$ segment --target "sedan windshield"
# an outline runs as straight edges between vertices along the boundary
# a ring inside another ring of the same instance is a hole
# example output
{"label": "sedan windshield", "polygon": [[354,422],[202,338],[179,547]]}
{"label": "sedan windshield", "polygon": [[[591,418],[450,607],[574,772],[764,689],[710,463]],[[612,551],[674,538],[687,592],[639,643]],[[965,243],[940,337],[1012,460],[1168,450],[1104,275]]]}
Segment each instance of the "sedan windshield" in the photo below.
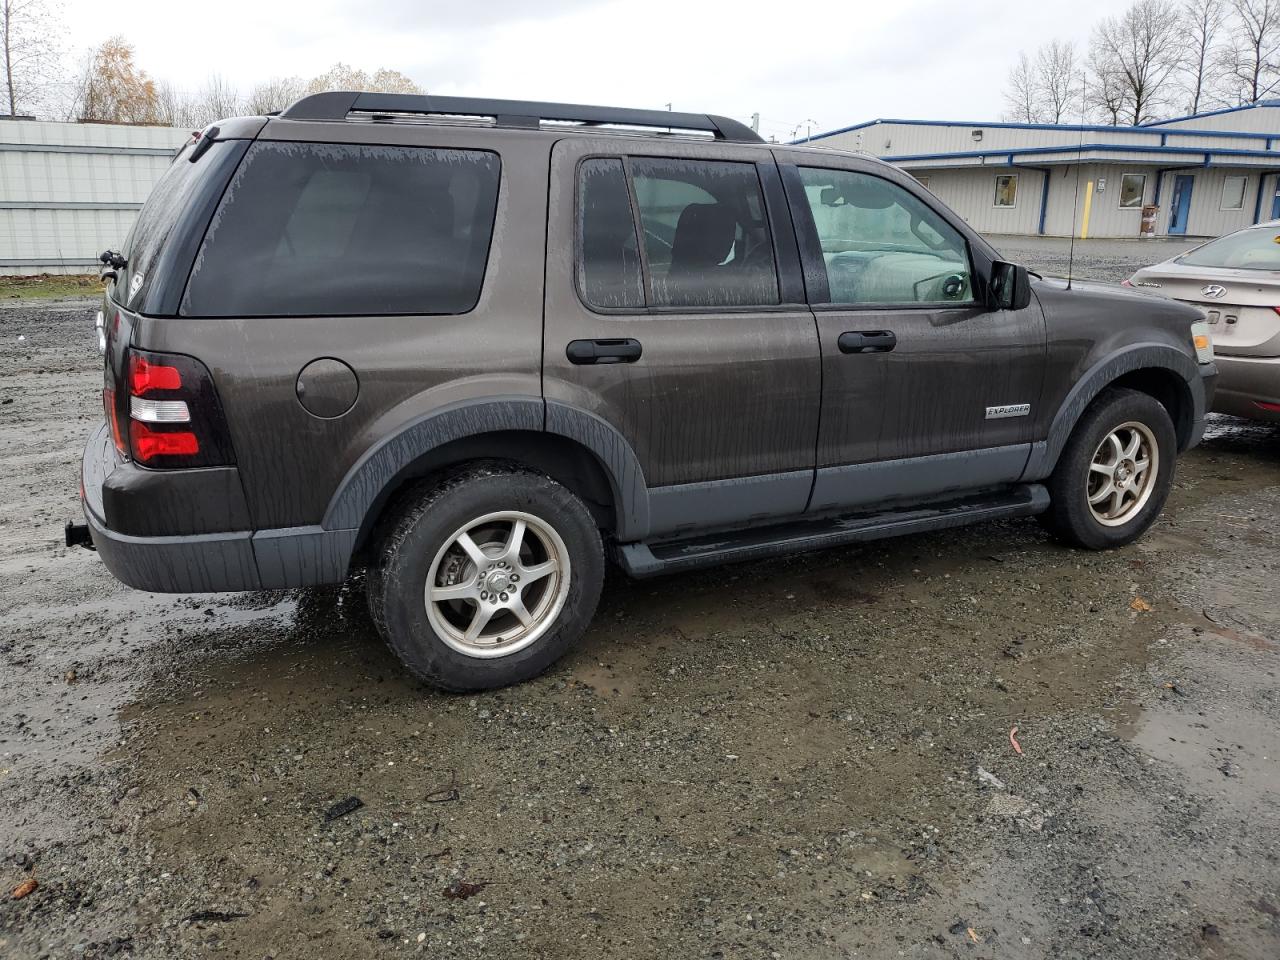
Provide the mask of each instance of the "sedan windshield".
{"label": "sedan windshield", "polygon": [[1186,265],[1241,269],[1280,271],[1280,226],[1271,226],[1263,228],[1246,229],[1209,242],[1176,259],[1178,263]]}

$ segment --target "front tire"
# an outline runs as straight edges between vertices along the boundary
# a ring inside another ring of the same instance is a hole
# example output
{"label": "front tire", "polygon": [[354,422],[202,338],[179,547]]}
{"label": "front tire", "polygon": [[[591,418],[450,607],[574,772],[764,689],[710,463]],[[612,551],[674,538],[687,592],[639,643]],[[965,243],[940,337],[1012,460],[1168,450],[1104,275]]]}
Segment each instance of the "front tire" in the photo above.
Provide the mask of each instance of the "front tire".
{"label": "front tire", "polygon": [[1052,505],[1041,517],[1042,524],[1057,538],[1070,544],[1091,549],[1109,549],[1129,544],[1147,530],[1162,510],[1172,485],[1177,449],[1176,433],[1167,409],[1150,395],[1132,389],[1111,387],[1102,393],[1082,415],[1046,485]]}
{"label": "front tire", "polygon": [[375,566],[370,570],[368,594],[371,614],[383,638],[412,673],[437,687],[456,692],[488,689],[525,681],[541,673],[573,647],[591,620],[600,594],[605,566],[600,534],[588,509],[573,493],[549,477],[512,464],[486,462],[471,465],[409,493],[382,534]]}

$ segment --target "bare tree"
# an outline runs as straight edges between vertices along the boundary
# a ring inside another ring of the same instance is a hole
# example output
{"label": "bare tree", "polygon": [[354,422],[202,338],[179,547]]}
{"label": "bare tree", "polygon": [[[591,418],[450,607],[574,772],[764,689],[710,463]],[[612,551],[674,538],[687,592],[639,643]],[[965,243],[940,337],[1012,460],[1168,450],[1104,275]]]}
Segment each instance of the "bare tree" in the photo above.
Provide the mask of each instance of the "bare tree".
{"label": "bare tree", "polygon": [[1086,101],[1094,118],[1113,126],[1120,125],[1121,115],[1126,109],[1126,86],[1121,69],[1109,52],[1097,47],[1091,50],[1088,62],[1088,79],[1086,83]]}
{"label": "bare tree", "polygon": [[1007,120],[1026,123],[1060,123],[1069,118],[1072,104],[1079,92],[1075,46],[1071,43],[1055,40],[1038,48],[1033,59],[1023,52],[1009,74],[1005,94],[1006,110],[1003,117]]}
{"label": "bare tree", "polygon": [[1238,103],[1253,103],[1265,98],[1280,86],[1280,0],[1233,0],[1232,7],[1235,15],[1230,39],[1221,52],[1218,65],[1228,84],[1232,98]]}
{"label": "bare tree", "polygon": [[1226,19],[1227,10],[1222,0],[1184,0],[1182,11],[1184,38],[1184,49],[1181,73],[1188,100],[1188,112],[1194,114],[1199,112],[1211,86],[1208,74],[1218,56],[1217,45],[1218,37]]}
{"label": "bare tree", "polygon": [[[1093,43],[1108,71],[1107,82],[1119,81],[1124,111],[1117,115],[1133,126],[1155,118],[1163,105],[1169,79],[1179,65],[1182,52],[1182,41],[1180,11],[1171,0],[1138,0],[1122,14],[1104,19],[1094,28]],[[1100,84],[1105,78],[1095,75],[1094,84]],[[1269,3],[1280,0],[1264,0]]]}
{"label": "bare tree", "polygon": [[77,113],[79,119],[87,121],[148,124],[160,123],[155,82],[133,62],[133,47],[120,35],[104,41],[87,59],[80,85],[81,95]]}
{"label": "bare tree", "polygon": [[370,75],[363,70],[339,62],[327,71],[312,79],[307,86],[308,93],[342,90],[401,93],[420,93],[424,92],[420,86],[403,74],[391,69],[379,68]]}
{"label": "bare tree", "polygon": [[280,111],[305,95],[307,91],[307,85],[301,78],[295,77],[275,78],[257,85],[252,89],[245,102],[245,107],[251,115],[264,115]]}
{"label": "bare tree", "polygon": [[45,0],[0,0],[0,54],[3,58],[6,100],[9,116],[17,115],[20,110],[33,112],[43,105],[50,85],[57,80],[60,52],[55,38],[59,35]]}
{"label": "bare tree", "polygon": [[1036,60],[1036,80],[1040,96],[1042,118],[1048,122],[1059,124],[1069,118],[1073,102],[1078,104],[1079,86],[1076,48],[1073,43],[1054,40],[1038,49]]}
{"label": "bare tree", "polygon": [[1039,106],[1035,70],[1029,57],[1025,51],[1019,53],[1019,59],[1009,73],[1004,98],[1007,105],[1002,119],[1014,122],[1029,123],[1035,122]]}
{"label": "bare tree", "polygon": [[244,103],[236,87],[219,74],[212,74],[195,98],[195,108],[202,127],[218,120],[238,115],[244,112]]}

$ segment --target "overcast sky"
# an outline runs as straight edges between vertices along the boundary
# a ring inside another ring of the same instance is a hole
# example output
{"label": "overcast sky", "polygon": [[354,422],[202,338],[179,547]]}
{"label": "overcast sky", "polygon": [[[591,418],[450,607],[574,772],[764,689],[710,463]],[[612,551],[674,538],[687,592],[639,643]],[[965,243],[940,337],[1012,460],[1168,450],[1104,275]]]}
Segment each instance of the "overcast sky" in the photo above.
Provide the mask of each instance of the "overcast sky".
{"label": "overcast sky", "polygon": [[423,0],[220,0],[216,3],[185,3],[180,0],[131,0],[118,16],[98,0],[62,0],[69,48],[79,52],[118,31],[134,44],[141,67],[183,89],[196,89],[215,71],[243,89],[274,76],[315,76],[339,60],[369,70],[383,65],[404,72],[432,93],[569,101],[718,113],[744,119],[759,111],[764,134],[786,139],[812,119],[816,132],[875,118],[990,120],[1000,117],[1005,77],[1019,51],[1057,37],[1085,42],[1093,21],[1120,8],[1114,0],[958,0],[795,0],[765,4],[658,0],[607,2],[596,0]]}

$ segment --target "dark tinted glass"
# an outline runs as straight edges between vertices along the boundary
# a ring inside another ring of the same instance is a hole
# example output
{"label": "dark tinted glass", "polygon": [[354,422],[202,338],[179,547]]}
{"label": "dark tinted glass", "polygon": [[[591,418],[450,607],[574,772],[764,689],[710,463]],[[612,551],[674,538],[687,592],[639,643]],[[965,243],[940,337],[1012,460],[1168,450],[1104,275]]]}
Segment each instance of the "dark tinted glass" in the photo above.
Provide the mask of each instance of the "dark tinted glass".
{"label": "dark tinted glass", "polygon": [[394,147],[261,142],[251,148],[229,184],[194,265],[182,305],[182,314],[197,316],[349,315],[410,313],[457,314],[473,309],[482,285],[496,208],[500,163],[496,155],[487,152]]}
{"label": "dark tinted glass", "polygon": [[644,295],[636,231],[622,161],[618,159],[588,159],[581,164],[579,178],[579,250],[582,293],[589,304],[606,308],[636,308],[644,306]]}
{"label": "dark tinted glass", "polygon": [[217,174],[223,154],[234,149],[229,142],[215,142],[196,163],[188,161],[191,145],[186,145],[154,186],[126,240],[122,251],[128,262],[115,287],[115,296],[126,307],[140,308],[151,285],[159,255],[204,177]]}
{"label": "dark tinted glass", "polygon": [[741,306],[778,304],[779,297],[773,247],[765,215],[758,173],[752,163],[635,158],[631,165],[651,278],[653,304],[675,306]]}

